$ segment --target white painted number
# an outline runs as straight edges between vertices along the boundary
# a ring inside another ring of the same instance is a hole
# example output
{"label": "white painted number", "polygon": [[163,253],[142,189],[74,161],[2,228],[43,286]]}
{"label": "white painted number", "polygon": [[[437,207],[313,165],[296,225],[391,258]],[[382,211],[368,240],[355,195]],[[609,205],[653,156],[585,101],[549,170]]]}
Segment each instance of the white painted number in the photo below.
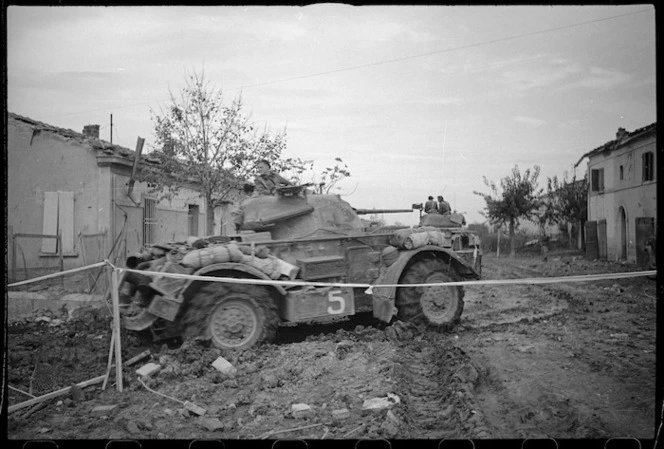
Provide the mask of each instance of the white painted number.
{"label": "white painted number", "polygon": [[345,300],[343,296],[341,296],[342,292],[339,290],[331,290],[328,294],[328,302],[335,302],[339,303],[339,308],[335,309],[331,306],[328,307],[327,312],[330,314],[340,314],[344,312],[345,308]]}

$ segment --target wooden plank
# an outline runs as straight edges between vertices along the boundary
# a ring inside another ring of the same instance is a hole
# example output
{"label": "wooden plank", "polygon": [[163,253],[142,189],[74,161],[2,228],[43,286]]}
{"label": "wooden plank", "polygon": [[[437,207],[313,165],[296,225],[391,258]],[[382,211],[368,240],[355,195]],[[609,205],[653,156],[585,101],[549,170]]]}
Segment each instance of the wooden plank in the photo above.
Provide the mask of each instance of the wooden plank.
{"label": "wooden plank", "polygon": [[75,235],[74,234],[74,192],[58,192],[58,228],[62,236],[62,252],[66,254],[70,254],[74,252]]}
{"label": "wooden plank", "polygon": [[123,392],[122,367],[121,342],[120,321],[121,321],[119,307],[119,283],[117,270],[112,269],[111,276],[111,287],[110,285],[113,307],[114,329],[115,337],[115,348],[116,370],[116,381],[117,391]]}
{"label": "wooden plank", "polygon": [[[42,228],[43,234],[50,235],[57,235],[58,231],[57,227],[58,225],[58,192],[44,192],[44,205],[43,226]],[[57,249],[57,241],[51,238],[42,240],[41,253],[55,253]]]}
{"label": "wooden plank", "polygon": [[110,344],[109,354],[108,358],[107,369],[103,383],[101,389],[105,390],[112,369],[112,365],[114,350],[116,334],[115,333],[115,329],[113,329]]}
{"label": "wooden plank", "polygon": [[[8,407],[8,414],[13,412],[21,409],[50,399],[68,394],[72,387],[70,386],[47,394],[39,397],[34,398],[24,402]],[[77,387],[82,388],[98,383],[103,382],[105,375],[102,375],[95,378],[76,384]]]}

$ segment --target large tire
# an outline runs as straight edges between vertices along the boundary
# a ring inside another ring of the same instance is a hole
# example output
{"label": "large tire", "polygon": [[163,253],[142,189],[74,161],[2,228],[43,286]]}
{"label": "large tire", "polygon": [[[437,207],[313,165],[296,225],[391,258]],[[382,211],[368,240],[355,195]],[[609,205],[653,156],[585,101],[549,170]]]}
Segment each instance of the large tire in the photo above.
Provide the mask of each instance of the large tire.
{"label": "large tire", "polygon": [[184,337],[204,336],[211,339],[213,345],[222,349],[246,349],[262,342],[272,341],[275,336],[278,323],[277,307],[268,290],[262,286],[239,284],[227,284],[215,282],[210,283],[199,290],[191,300],[181,320]]}
{"label": "large tire", "polygon": [[[417,324],[424,323],[443,331],[452,329],[458,322],[463,311],[463,298],[465,293],[462,286],[433,286],[431,287],[398,287],[396,298],[397,316],[400,320],[413,322]],[[400,284],[418,284],[451,282],[458,279],[458,275],[441,260],[433,258],[428,258],[417,261],[407,268],[401,279]]]}

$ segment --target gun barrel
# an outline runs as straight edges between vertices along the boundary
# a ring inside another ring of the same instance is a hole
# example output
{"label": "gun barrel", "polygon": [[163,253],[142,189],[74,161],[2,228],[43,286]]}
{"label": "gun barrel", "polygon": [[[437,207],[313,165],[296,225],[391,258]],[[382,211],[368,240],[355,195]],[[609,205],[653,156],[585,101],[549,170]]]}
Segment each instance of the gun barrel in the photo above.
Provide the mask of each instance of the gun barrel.
{"label": "gun barrel", "polygon": [[412,212],[413,209],[355,209],[356,213],[359,215],[379,214],[386,213],[405,213]]}

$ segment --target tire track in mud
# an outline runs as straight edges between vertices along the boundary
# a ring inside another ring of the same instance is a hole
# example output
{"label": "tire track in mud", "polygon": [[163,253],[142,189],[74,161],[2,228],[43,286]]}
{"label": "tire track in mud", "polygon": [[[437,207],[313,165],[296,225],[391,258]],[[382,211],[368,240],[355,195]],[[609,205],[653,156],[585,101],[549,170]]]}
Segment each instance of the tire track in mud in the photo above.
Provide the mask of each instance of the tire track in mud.
{"label": "tire track in mud", "polygon": [[405,438],[489,438],[490,434],[486,426],[484,417],[476,404],[474,393],[480,374],[463,351],[454,345],[454,337],[450,334],[442,334],[428,330],[422,333],[413,325],[400,322],[393,325],[391,330],[386,330],[387,336],[399,346],[393,371],[397,387],[397,395],[401,398],[402,406],[399,410],[399,417],[403,422],[406,435],[399,435]]}

